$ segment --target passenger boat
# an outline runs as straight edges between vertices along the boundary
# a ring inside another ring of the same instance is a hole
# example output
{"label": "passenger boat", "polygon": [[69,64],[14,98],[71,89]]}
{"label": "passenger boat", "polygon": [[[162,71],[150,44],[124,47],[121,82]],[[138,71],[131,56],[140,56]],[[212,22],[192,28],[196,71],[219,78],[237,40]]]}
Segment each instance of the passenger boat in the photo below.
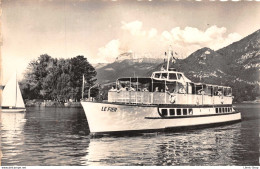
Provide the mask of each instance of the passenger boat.
{"label": "passenger boat", "polygon": [[233,96],[232,95],[232,89],[227,86],[222,86],[200,83],[195,83],[190,80],[181,72],[169,67],[169,61],[173,52],[169,49],[168,56],[167,69],[153,72],[151,77],[140,78],[136,77],[126,77],[117,79],[116,84],[116,88],[109,91],[108,94],[108,100],[105,102],[82,101],[81,103],[85,112],[88,122],[90,131],[92,135],[107,134],[123,134],[131,132],[149,132],[171,130],[177,129],[194,128],[196,127],[236,122],[241,120],[241,113],[235,110],[232,105]]}

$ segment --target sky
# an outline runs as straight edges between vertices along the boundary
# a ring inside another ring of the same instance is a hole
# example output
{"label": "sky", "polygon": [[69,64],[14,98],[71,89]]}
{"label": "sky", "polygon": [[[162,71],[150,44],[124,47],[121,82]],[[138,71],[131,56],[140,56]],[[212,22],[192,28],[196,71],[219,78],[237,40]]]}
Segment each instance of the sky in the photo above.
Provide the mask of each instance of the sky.
{"label": "sky", "polygon": [[3,44],[1,49],[2,55],[2,84],[6,83],[11,74],[17,71],[20,79],[31,61],[36,59],[42,54],[47,54],[55,58],[70,58],[80,55],[84,55],[90,63],[102,63],[113,62],[120,53],[132,51],[138,56],[147,55],[154,57],[163,57],[164,53],[171,45],[174,51],[178,53],[180,58],[184,58],[193,52],[201,48],[206,47],[216,50],[228,45],[260,29],[260,2],[252,1],[233,2],[229,1],[220,2],[218,1],[174,1],[166,0],[162,1],[156,0],[137,1],[123,0],[47,0],[2,0],[2,5],[1,27],[3,40]]}

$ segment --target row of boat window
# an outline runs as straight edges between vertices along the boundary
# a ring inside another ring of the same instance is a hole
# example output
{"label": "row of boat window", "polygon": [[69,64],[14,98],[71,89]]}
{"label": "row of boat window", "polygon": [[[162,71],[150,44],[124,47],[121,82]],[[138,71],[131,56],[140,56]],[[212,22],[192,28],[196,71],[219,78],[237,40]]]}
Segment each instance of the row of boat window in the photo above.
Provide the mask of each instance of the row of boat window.
{"label": "row of boat window", "polygon": [[170,74],[166,73],[155,73],[154,76],[154,78],[167,79],[171,80],[175,80],[179,79],[179,81],[182,77],[183,78],[182,74],[178,73],[179,74],[173,73],[168,73]]}
{"label": "row of boat window", "polygon": [[191,108],[189,109],[182,108],[178,108],[176,109],[161,109],[161,112],[162,116],[167,116],[167,115],[171,116],[175,116],[178,115],[176,116],[185,115],[191,115],[193,114],[193,110]]}
{"label": "row of boat window", "polygon": [[[193,114],[193,110],[191,108],[187,109],[183,108],[178,108],[174,109],[174,108],[172,109],[161,109],[161,112],[162,116],[172,116],[191,115]],[[219,108],[215,108],[216,113],[227,113],[232,112],[232,107],[217,107]]]}
{"label": "row of boat window", "polygon": [[219,108],[215,108],[216,113],[225,113],[232,112],[232,108],[230,107],[221,107]]}

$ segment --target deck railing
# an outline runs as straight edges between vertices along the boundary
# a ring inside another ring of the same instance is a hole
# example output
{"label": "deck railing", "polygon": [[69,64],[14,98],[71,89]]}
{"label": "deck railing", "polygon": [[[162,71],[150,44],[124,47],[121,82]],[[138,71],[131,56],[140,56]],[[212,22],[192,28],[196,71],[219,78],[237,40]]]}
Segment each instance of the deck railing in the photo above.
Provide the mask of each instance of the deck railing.
{"label": "deck railing", "polygon": [[115,102],[133,104],[181,104],[206,105],[211,104],[209,105],[220,104],[232,104],[232,96],[216,96],[192,94],[187,94],[175,93],[173,94],[175,98],[171,101],[171,95],[165,92],[153,92],[127,91],[113,92],[109,91],[108,94],[108,102]]}

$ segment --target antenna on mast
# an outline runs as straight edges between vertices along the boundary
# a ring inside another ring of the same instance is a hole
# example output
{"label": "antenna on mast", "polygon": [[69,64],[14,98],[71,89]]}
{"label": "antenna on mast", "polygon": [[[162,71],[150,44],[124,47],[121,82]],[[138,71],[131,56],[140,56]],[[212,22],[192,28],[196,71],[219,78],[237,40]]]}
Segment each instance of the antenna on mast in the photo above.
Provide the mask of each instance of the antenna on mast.
{"label": "antenna on mast", "polygon": [[168,72],[169,68],[169,64],[170,58],[173,54],[172,46],[170,44],[170,46],[168,50],[168,56],[167,65],[167,69],[166,69]]}

